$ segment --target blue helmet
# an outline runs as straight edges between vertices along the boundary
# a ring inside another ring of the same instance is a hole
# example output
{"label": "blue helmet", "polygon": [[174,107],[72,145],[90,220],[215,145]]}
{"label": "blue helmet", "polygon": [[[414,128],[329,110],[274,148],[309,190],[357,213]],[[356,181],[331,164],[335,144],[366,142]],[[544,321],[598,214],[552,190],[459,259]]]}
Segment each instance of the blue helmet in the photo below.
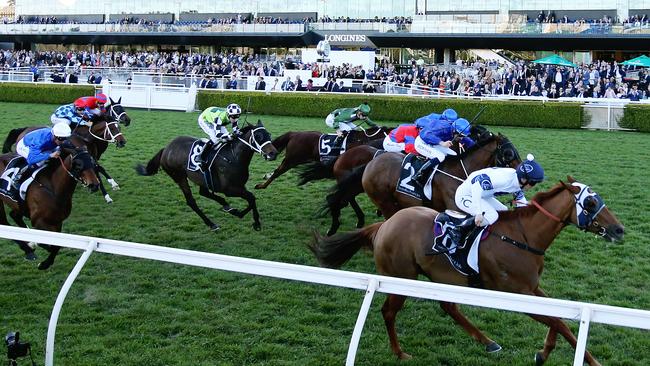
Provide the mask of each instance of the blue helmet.
{"label": "blue helmet", "polygon": [[528,154],[527,158],[528,159],[519,164],[516,170],[517,175],[520,181],[526,179],[529,184],[533,185],[541,182],[545,179],[544,174],[544,170],[540,164],[533,160],[534,158],[532,154]]}
{"label": "blue helmet", "polygon": [[444,110],[441,117],[449,121],[454,121],[458,119],[458,115],[456,111],[450,108],[445,110]]}
{"label": "blue helmet", "polygon": [[460,134],[466,136],[470,134],[470,124],[467,120],[463,118],[459,118],[452,123],[452,125],[455,131]]}
{"label": "blue helmet", "polygon": [[430,120],[425,117],[420,117],[422,118],[418,118],[415,122],[416,127],[420,129],[424,129],[425,128],[431,123]]}

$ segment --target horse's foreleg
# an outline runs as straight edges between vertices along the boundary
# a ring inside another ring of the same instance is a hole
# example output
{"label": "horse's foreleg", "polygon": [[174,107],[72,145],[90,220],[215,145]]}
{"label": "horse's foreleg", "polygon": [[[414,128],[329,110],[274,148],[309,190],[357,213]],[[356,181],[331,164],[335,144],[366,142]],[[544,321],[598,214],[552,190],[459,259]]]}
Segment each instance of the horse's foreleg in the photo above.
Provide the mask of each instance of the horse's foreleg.
{"label": "horse's foreleg", "polygon": [[242,218],[251,210],[253,214],[253,228],[257,231],[261,230],[261,226],[260,217],[257,207],[256,202],[256,198],[251,192],[244,189],[243,193],[240,197],[247,201],[248,205],[245,209],[241,211],[239,217]]}
{"label": "horse's foreleg", "polygon": [[285,157],[280,165],[274,170],[272,174],[264,183],[260,183],[256,185],[255,184],[255,189],[265,189],[271,182],[284,173],[293,167],[287,162],[287,158]]}
{"label": "horse's foreleg", "polygon": [[217,202],[222,206],[222,210],[235,216],[239,217],[240,212],[238,209],[232,208],[226,200],[222,197],[212,192],[205,187],[200,187],[199,194],[204,197],[211,199]]}
{"label": "horse's foreleg", "polygon": [[[25,254],[25,259],[30,260],[36,259],[36,256],[32,247],[30,247],[28,243],[24,241],[14,240],[14,241],[20,248]],[[23,220],[21,215],[16,211],[11,210],[10,214],[14,221],[21,227],[25,228],[27,227]],[[4,207],[4,203],[0,202],[0,225],[5,225],[9,226],[9,224]],[[17,220],[16,215],[18,218]]]}
{"label": "horse's foreleg", "polygon": [[330,229],[327,231],[327,235],[330,236],[334,235],[338,230],[341,224],[340,218],[341,214],[341,205],[337,204],[331,204],[329,208],[330,214],[332,218]]}
{"label": "horse's foreleg", "polygon": [[180,188],[183,194],[187,204],[204,222],[211,230],[215,231],[220,229],[219,225],[211,221],[203,212],[198,206],[193,196],[186,177],[172,177],[177,184]]}
{"label": "horse's foreleg", "polygon": [[352,197],[349,201],[351,207],[354,211],[357,217],[357,223],[356,228],[361,228],[365,226],[365,215],[364,213],[357,202],[355,197]]}
{"label": "horse's foreleg", "polygon": [[97,175],[102,174],[106,178],[108,182],[111,186],[112,190],[120,190],[120,186],[119,185],[108,173],[105,169],[104,167],[99,164],[96,164],[96,169]]}
{"label": "horse's foreleg", "polygon": [[406,299],[406,296],[389,294],[383,305],[381,310],[389,338],[392,352],[400,359],[411,359],[410,355],[402,351],[400,346],[395,327],[396,314],[401,310]]}
{"label": "horse's foreleg", "polygon": [[443,311],[444,311],[473,338],[485,346],[488,353],[496,352],[501,350],[501,346],[486,336],[475,326],[470,322],[460,310],[458,304],[447,302],[440,302],[440,305]]}
{"label": "horse's foreleg", "polygon": [[[39,263],[38,268],[40,270],[45,270],[52,266],[57,255],[61,247],[52,245],[38,244],[49,252],[48,256],[43,262]],[[49,231],[54,232],[61,232],[62,223],[53,224],[45,222],[42,220],[37,220],[34,222],[33,220],[33,227],[36,229]]]}
{"label": "horse's foreleg", "polygon": [[101,192],[102,195],[107,203],[112,203],[113,201],[109,194],[107,192],[104,186],[103,181],[99,173],[100,171],[100,166],[96,164],[95,169],[94,169],[98,178],[99,184],[99,188]]}
{"label": "horse's foreleg", "polygon": [[[561,319],[553,317],[531,314],[527,314],[532,318],[548,326],[549,330],[545,340],[544,349],[536,353],[535,357],[536,365],[542,365],[548,358],[551,352],[555,347],[557,337],[557,333],[561,334],[573,348],[575,350],[577,345],[577,341],[574,335],[568,326]],[[584,361],[588,363],[591,366],[600,366],[600,363],[585,349]],[[540,289],[538,287],[533,294],[541,297],[546,297],[545,293]]]}

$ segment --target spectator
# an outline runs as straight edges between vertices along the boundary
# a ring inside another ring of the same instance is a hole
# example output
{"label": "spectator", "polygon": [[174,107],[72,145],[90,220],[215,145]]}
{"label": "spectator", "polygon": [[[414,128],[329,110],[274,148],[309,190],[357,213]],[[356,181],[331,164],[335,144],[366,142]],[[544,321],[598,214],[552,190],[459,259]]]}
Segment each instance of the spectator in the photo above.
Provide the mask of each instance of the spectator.
{"label": "spectator", "polygon": [[282,91],[291,91],[295,90],[295,84],[290,80],[292,79],[288,76],[287,76],[285,81],[282,83],[281,88]]}
{"label": "spectator", "polygon": [[312,91],[316,90],[316,89],[313,84],[313,79],[309,78],[311,79],[308,79],[305,87],[305,91]]}
{"label": "spectator", "polygon": [[296,80],[294,85],[295,85],[293,90],[298,91],[303,91],[304,89],[302,85],[302,81],[299,75],[296,75]]}
{"label": "spectator", "polygon": [[91,71],[88,77],[87,82],[89,84],[95,84],[95,80],[96,78],[93,71]]}
{"label": "spectator", "polygon": [[237,80],[234,74],[230,78],[230,80],[226,83],[225,88],[226,89],[237,89]]}
{"label": "spectator", "polygon": [[262,90],[262,91],[266,90],[266,82],[265,82],[263,77],[262,76],[258,76],[258,81],[257,81],[255,86],[255,90]]}
{"label": "spectator", "polygon": [[630,101],[638,101],[641,99],[641,95],[638,89],[638,85],[636,83],[632,85],[632,89],[630,90],[628,94],[628,99],[629,97]]}
{"label": "spectator", "polygon": [[608,85],[604,95],[604,98],[617,98],[617,97],[616,93],[611,85]]}
{"label": "spectator", "polygon": [[363,85],[362,89],[363,93],[375,93],[376,91],[376,89],[373,83],[370,83],[366,81]]}

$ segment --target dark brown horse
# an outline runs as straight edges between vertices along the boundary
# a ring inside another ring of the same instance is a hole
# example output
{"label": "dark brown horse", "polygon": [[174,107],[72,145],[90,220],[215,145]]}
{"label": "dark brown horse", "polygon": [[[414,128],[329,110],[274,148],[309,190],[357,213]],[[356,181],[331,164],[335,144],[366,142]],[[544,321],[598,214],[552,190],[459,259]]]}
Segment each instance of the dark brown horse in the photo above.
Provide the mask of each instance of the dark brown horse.
{"label": "dark brown horse", "polygon": [[[610,241],[623,240],[624,227],[607,208],[601,198],[588,187],[575,181],[569,176],[569,184],[561,182],[547,192],[539,193],[533,197],[531,206],[513,211],[500,213],[500,218],[491,228],[490,234],[481,242],[478,255],[480,280],[486,289],[540,296],[546,296],[539,286],[540,277],[544,266],[544,253],[565,226],[572,224],[583,230],[595,233]],[[446,256],[425,256],[425,249],[431,246],[433,239],[433,222],[438,212],[424,207],[412,207],[401,210],[383,223],[377,223],[352,232],[338,234],[331,237],[317,237],[310,247],[322,266],[338,268],[351,258],[360,248],[365,247],[373,251],[377,272],[384,275],[412,279],[416,279],[421,273],[434,282],[467,286],[468,278],[456,271],[450,264]],[[576,349],[576,337],[562,320],[548,316],[528,314],[534,319],[548,326],[549,330],[543,348],[534,356],[538,365],[543,364],[555,347],[558,332]],[[381,308],[393,353],[402,360],[411,357],[401,349],[395,327],[396,314],[402,309],[406,296],[389,295]],[[461,312],[457,304],[441,302],[442,309],[490,352],[499,351],[501,347],[475,327]],[[502,240],[503,235],[527,246],[529,250],[522,249]],[[584,360],[591,365],[600,365],[587,351]]]}
{"label": "dark brown horse", "polygon": [[[316,131],[301,131],[297,132],[288,132],[273,140],[273,144],[279,153],[286,150],[284,159],[281,163],[273,172],[264,183],[256,184],[255,189],[265,189],[271,182],[284,173],[298,165],[310,162],[316,162],[320,161],[320,150],[319,141],[323,133]],[[347,137],[346,147],[349,148],[367,143],[373,140],[383,140],[387,133],[393,128],[379,127],[373,127],[366,130],[358,131],[350,131]]]}
{"label": "dark brown horse", "polygon": [[431,186],[431,200],[424,201],[397,192],[397,186],[401,170],[401,165],[405,155],[398,153],[385,153],[370,161],[367,165],[356,168],[343,179],[339,181],[333,191],[327,198],[327,210],[332,216],[332,224],[328,232],[329,235],[335,233],[340,225],[340,211],[348,203],[353,201],[355,196],[365,191],[384,217],[388,218],[401,209],[406,207],[426,205],[437,210],[443,210],[449,208],[457,209],[454,201],[455,191],[467,175],[473,171],[492,166],[497,167],[516,167],[521,161],[518,151],[508,138],[500,134],[496,135],[484,129],[477,139],[477,144],[458,156],[449,156],[439,167],[439,171],[434,177]]}
{"label": "dark brown horse", "polygon": [[[13,220],[21,227],[27,227],[22,217],[29,218],[34,229],[60,232],[64,220],[70,215],[72,207],[72,197],[78,181],[89,188],[93,192],[98,191],[99,181],[95,173],[95,161],[86,148],[82,139],[72,137],[68,146],[62,145],[61,158],[53,161],[42,171],[37,176],[36,181],[29,186],[24,202],[18,203],[4,196],[0,196],[0,224],[9,225],[4,207],[6,205]],[[45,245],[41,245],[50,252],[48,258],[39,264],[38,269],[48,269],[52,264],[61,247]],[[0,155],[0,174],[4,171],[8,163],[18,155],[13,153]],[[26,255],[26,258],[31,260],[35,259],[34,251],[26,242],[16,241]]]}
{"label": "dark brown horse", "polygon": [[[126,144],[126,139],[121,131],[120,124],[129,125],[131,120],[120,103],[121,98],[116,102],[110,99],[111,103],[106,108],[107,112],[103,115],[94,117],[92,127],[82,126],[77,126],[72,132],[86,138],[87,146],[89,151],[97,162],[107,149],[109,144],[113,143],[118,148],[123,148]],[[42,128],[42,126],[17,128],[10,131],[3,145],[3,153],[11,152],[11,147],[26,134],[36,129]],[[111,185],[113,190],[117,190],[120,188],[118,184],[108,173],[103,166],[97,163],[96,168],[96,172],[97,176],[103,175]],[[100,189],[104,198],[107,203],[113,203],[112,199],[106,190],[100,178]]]}
{"label": "dark brown horse", "polygon": [[[188,179],[200,187],[199,194],[216,201],[221,204],[223,210],[242,219],[252,209],[254,219],[253,226],[254,230],[261,230],[261,225],[254,195],[246,189],[245,185],[249,177],[249,165],[254,153],[259,153],[267,160],[274,160],[277,155],[277,151],[271,142],[271,136],[260,121],[256,125],[248,124],[241,129],[241,135],[222,148],[213,160],[210,178],[213,183],[211,188],[201,171],[191,171],[187,169],[189,156],[193,145],[198,139],[187,136],[181,136],[174,139],[151,159],[146,166],[140,165],[136,166],[136,173],[147,177],[156,174],[160,167],[174,180],[183,193],[187,204],[203,221],[211,230],[215,231],[221,228],[205,215],[198,206],[192,194]],[[244,210],[240,211],[231,207],[223,197],[219,196],[214,192],[221,192],[230,197],[239,197],[247,201],[248,205]]]}

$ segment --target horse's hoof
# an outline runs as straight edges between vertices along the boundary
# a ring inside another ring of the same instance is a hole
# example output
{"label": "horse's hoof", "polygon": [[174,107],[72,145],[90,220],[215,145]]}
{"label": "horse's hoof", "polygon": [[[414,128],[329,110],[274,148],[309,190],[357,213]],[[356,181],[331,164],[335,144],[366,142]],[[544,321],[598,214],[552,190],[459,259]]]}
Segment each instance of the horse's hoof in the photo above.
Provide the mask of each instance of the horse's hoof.
{"label": "horse's hoof", "polygon": [[336,232],[336,230],[328,230],[326,234],[326,236],[331,236],[335,234]]}
{"label": "horse's hoof", "polygon": [[359,221],[361,222],[357,222],[356,227],[357,228],[363,228],[365,224],[363,221]]}
{"label": "horse's hoof", "polygon": [[264,189],[264,188],[263,184],[256,184],[254,188],[257,189]]}
{"label": "horse's hoof", "polygon": [[378,209],[377,208],[376,213],[377,217],[382,217],[383,215],[383,213]]}
{"label": "horse's hoof", "polygon": [[253,223],[253,227],[255,231],[260,231],[261,229],[261,223]]}
{"label": "horse's hoof", "polygon": [[398,356],[399,359],[402,360],[407,360],[412,359],[412,356],[407,353],[403,352],[401,352]]}
{"label": "horse's hoof", "polygon": [[112,179],[108,179],[109,184],[110,183],[113,190],[120,190],[120,187],[118,183]]}
{"label": "horse's hoof", "polygon": [[540,366],[544,364],[545,363],[545,359],[542,354],[542,352],[537,352],[534,357],[535,363],[536,366]]}
{"label": "horse's hoof", "polygon": [[104,196],[106,203],[111,204],[109,203],[113,203],[113,201],[111,197],[107,194]]}
{"label": "horse's hoof", "polygon": [[36,249],[36,248],[38,245],[38,243],[34,242],[30,242],[26,244],[32,249]]}
{"label": "horse's hoof", "polygon": [[268,173],[263,176],[263,179],[267,180],[273,175],[272,171],[271,173]]}
{"label": "horse's hoof", "polygon": [[41,270],[46,270],[52,265],[45,262],[41,262],[40,264],[39,262],[38,269]]}
{"label": "horse's hoof", "polygon": [[490,342],[486,347],[486,351],[489,353],[494,353],[498,352],[503,349],[502,348],[500,345],[495,342]]}
{"label": "horse's hoof", "polygon": [[35,253],[33,252],[29,252],[31,253],[26,253],[25,258],[27,260],[32,261],[37,259],[37,257]]}
{"label": "horse's hoof", "polygon": [[220,226],[217,224],[214,224],[210,225],[210,230],[212,231],[216,231],[220,230]]}

